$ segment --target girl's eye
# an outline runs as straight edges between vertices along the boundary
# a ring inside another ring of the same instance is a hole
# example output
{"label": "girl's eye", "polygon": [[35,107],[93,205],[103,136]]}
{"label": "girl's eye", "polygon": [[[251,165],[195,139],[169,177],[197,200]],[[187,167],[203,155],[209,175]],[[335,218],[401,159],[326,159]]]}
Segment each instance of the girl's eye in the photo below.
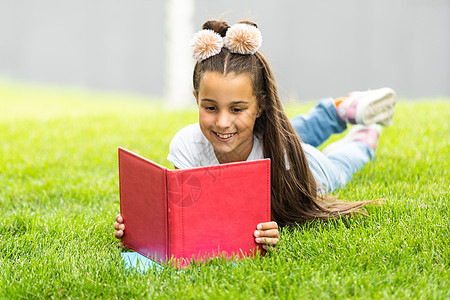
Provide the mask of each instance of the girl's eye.
{"label": "girl's eye", "polygon": [[215,109],[215,107],[210,106],[208,107],[209,106],[205,107],[205,110],[210,111],[214,111]]}
{"label": "girl's eye", "polygon": [[241,108],[233,108],[231,109],[233,113],[238,113],[243,111],[243,109]]}

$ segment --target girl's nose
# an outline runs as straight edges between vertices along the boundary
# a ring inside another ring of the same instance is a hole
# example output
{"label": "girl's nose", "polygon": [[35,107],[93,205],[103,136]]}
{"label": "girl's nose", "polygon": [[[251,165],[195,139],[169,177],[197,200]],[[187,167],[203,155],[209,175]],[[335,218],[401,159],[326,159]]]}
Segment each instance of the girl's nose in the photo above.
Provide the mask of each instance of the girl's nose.
{"label": "girl's nose", "polygon": [[232,119],[229,113],[223,111],[219,113],[217,117],[216,124],[217,128],[221,129],[225,129],[230,127],[232,122]]}

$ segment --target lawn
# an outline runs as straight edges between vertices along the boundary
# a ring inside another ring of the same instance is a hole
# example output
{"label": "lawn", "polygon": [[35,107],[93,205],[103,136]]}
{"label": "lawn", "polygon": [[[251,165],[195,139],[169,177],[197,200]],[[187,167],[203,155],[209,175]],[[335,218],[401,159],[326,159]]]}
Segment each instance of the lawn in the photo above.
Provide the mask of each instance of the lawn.
{"label": "lawn", "polygon": [[[145,274],[125,270],[112,228],[114,216],[119,212],[117,146],[123,146],[171,168],[166,158],[171,137],[183,126],[196,121],[196,110],[169,111],[151,99],[129,95],[118,95],[17,84],[2,81],[0,88],[0,298],[50,297],[55,298],[289,298],[450,298],[450,207],[449,203],[450,135],[450,99],[399,100],[394,123],[383,131],[375,160],[354,176],[350,185],[339,191],[339,198],[347,201],[386,198],[382,204],[368,207],[369,216],[325,223],[314,223],[283,231],[278,249],[259,259],[248,259],[233,265],[217,258],[203,266],[177,271],[167,267],[159,271],[151,270]],[[290,105],[286,109],[290,117],[311,107],[311,103]]]}

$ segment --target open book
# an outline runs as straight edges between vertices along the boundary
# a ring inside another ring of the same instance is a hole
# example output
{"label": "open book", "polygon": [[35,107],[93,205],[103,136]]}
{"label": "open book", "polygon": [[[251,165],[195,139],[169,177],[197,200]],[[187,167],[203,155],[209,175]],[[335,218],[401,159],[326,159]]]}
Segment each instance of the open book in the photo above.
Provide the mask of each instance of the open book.
{"label": "open book", "polygon": [[251,256],[264,251],[255,243],[253,234],[258,223],[270,221],[270,159],[265,159],[246,162],[239,162],[199,168],[170,170],[123,148],[119,148],[120,209],[125,225],[125,233],[121,243],[132,249],[159,262],[166,262],[170,259],[176,261],[178,266],[184,266],[194,259],[203,260],[216,256],[235,257]]}

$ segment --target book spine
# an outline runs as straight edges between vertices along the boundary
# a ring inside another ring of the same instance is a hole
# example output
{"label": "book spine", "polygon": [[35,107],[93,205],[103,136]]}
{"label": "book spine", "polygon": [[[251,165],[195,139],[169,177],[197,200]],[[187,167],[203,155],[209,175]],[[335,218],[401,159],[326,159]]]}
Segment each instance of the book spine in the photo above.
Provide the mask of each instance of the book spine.
{"label": "book spine", "polygon": [[169,217],[169,205],[168,207],[169,199],[169,195],[168,197],[169,191],[168,178],[170,173],[168,169],[164,169],[164,176],[165,180],[164,184],[165,184],[164,188],[165,194],[165,202],[164,202],[166,217],[165,215],[166,225],[166,230],[165,235],[166,233],[166,240],[165,238],[166,244],[165,250],[166,248],[166,250],[164,254],[166,260],[170,258],[170,239],[169,241],[170,236]]}
{"label": "book spine", "polygon": [[168,212],[168,232],[169,236],[168,240],[169,244],[168,258],[179,259],[184,257],[183,249],[184,239],[183,241],[184,236],[183,232],[184,228],[183,207],[183,193],[184,195],[183,186],[183,172],[175,172],[169,170],[167,173],[167,194],[168,202],[167,200]]}

